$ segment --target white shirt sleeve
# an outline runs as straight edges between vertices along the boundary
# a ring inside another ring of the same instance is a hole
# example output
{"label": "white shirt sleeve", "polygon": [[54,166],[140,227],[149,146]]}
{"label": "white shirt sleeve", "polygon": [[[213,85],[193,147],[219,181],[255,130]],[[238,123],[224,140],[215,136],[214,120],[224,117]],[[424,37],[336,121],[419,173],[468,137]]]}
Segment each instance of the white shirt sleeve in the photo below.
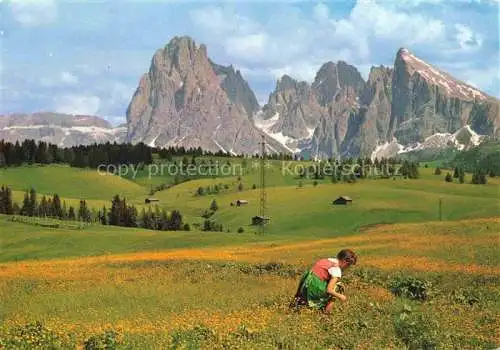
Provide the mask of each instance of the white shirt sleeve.
{"label": "white shirt sleeve", "polygon": [[341,269],[338,267],[332,267],[328,269],[329,274],[333,277],[341,278],[342,272],[341,274]]}

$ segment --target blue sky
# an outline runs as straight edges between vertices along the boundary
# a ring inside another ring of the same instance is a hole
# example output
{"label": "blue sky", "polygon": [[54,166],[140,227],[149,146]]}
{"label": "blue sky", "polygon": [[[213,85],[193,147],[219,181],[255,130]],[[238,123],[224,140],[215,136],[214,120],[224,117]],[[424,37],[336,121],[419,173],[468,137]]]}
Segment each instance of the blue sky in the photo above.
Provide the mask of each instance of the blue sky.
{"label": "blue sky", "polygon": [[392,65],[397,48],[406,47],[423,59],[494,96],[500,97],[499,48],[499,0],[456,0],[300,1],[292,0],[268,1],[177,1],[173,0],[125,1],[0,0],[1,87],[0,114],[42,111],[101,115],[116,124],[123,121],[127,107],[141,75],[148,70],[151,58],[157,48],[163,47],[174,35],[190,35],[199,43],[207,44],[209,57],[219,64],[231,64],[240,69],[261,102],[265,103],[278,77],[286,73],[299,79],[311,81],[321,64],[329,60],[344,60],[357,66],[366,79],[371,65]]}

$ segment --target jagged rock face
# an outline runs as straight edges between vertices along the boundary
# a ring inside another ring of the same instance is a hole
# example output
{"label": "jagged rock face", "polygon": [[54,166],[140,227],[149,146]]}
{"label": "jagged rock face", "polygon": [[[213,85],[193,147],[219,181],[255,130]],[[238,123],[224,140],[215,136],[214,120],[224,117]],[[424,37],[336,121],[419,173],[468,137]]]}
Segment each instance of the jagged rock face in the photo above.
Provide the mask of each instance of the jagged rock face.
{"label": "jagged rock face", "polygon": [[[157,51],[153,58],[149,72],[143,76],[127,110],[128,132],[128,140],[132,142],[142,141],[152,146],[183,146],[187,148],[200,147],[207,150],[241,153],[256,153],[259,149],[260,133],[249,120],[244,105],[238,102],[240,97],[233,95],[233,102],[221,86],[224,82],[217,75],[207,56],[206,46],[202,45],[198,47],[190,37],[175,37],[164,48]],[[275,141],[274,146],[281,150],[279,144]]]}
{"label": "jagged rock face", "polygon": [[400,143],[406,144],[414,142],[418,142],[435,133],[449,133],[455,131],[467,123],[475,100],[485,102],[490,99],[486,94],[456,79],[421,60],[406,49],[400,49],[397,54],[394,65],[394,72],[392,86],[392,101],[391,116],[388,137],[396,137]]}
{"label": "jagged rock face", "polygon": [[225,67],[210,61],[212,67],[221,82],[221,87],[226,93],[230,100],[235,104],[242,105],[250,119],[252,119],[254,114],[259,110],[260,106],[254,93],[246,81],[242,76],[239,70],[235,71],[232,65]]}
{"label": "jagged rock face", "polygon": [[379,142],[386,141],[390,118],[391,108],[391,98],[392,69],[381,66],[371,68],[369,78],[365,88],[360,98],[360,103],[361,107],[356,115],[353,115],[349,124],[349,129],[342,148],[342,154],[349,156],[365,155],[370,154]]}
{"label": "jagged rock face", "polygon": [[363,91],[365,83],[359,71],[353,66],[341,61],[336,64],[330,61],[322,65],[318,72],[312,85],[319,102],[323,107],[333,102],[336,95],[343,88],[348,87],[352,87],[358,96]]}
{"label": "jagged rock face", "polygon": [[22,141],[26,139],[33,139],[36,141],[42,141],[57,145],[61,147],[69,147],[79,145],[87,145],[95,143],[118,142],[123,142],[125,139],[127,127],[121,127],[113,128],[108,122],[101,118],[95,116],[75,115],[77,116],[46,112],[48,113],[20,114],[14,114],[7,116],[0,116],[0,139],[10,142]]}
{"label": "jagged rock face", "polygon": [[302,153],[315,157],[370,156],[375,149],[384,144],[398,144],[398,147],[384,147],[384,153],[388,150],[403,150],[416,144],[420,147],[433,147],[435,143],[443,144],[441,135],[451,135],[468,124],[475,133],[498,137],[500,133],[499,101],[431,66],[405,49],[400,49],[396,56],[394,68],[372,67],[366,84],[356,68],[344,62],[327,62],[321,66],[311,86],[304,82],[297,82],[287,75],[281,78],[264,109],[265,119],[273,122],[270,128],[268,123],[265,130],[271,130],[274,137],[287,136],[281,140],[302,149]]}
{"label": "jagged rock face", "polygon": [[288,146],[302,145],[308,155],[330,157],[339,153],[346,134],[352,113],[357,110],[359,95],[364,88],[365,83],[357,69],[341,61],[336,64],[332,62],[325,63],[318,72],[313,83],[299,82],[287,75],[278,80],[275,91],[270,95],[269,101],[263,108],[264,120],[273,121],[272,126],[266,129],[273,135],[284,136]]}
{"label": "jagged rock face", "polygon": [[268,103],[263,107],[263,119],[269,119],[278,117],[277,122],[270,128],[270,132],[275,133],[281,133],[286,136],[296,139],[301,139],[310,136],[310,130],[316,126],[320,117],[325,111],[319,104],[313,90],[307,82],[299,82],[286,75],[285,75],[277,82],[275,91],[270,95]]}
{"label": "jagged rock face", "polygon": [[314,157],[327,158],[338,156],[342,153],[343,144],[346,140],[351,123],[356,121],[352,120],[356,115],[358,111],[358,97],[354,87],[345,87],[340,89],[332,101],[326,106],[327,112],[326,116],[321,118],[320,125],[316,128],[311,143],[310,152]]}

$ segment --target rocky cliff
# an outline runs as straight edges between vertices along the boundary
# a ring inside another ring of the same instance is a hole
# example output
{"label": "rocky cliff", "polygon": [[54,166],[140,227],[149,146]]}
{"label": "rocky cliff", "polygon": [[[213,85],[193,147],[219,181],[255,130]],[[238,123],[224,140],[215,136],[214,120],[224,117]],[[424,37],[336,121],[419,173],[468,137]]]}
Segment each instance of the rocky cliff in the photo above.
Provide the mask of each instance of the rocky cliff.
{"label": "rocky cliff", "polygon": [[[402,144],[422,141],[427,137],[437,133],[452,133],[471,122],[471,114],[474,104],[486,104],[488,109],[492,109],[491,105],[498,105],[498,101],[475,88],[456,79],[418,58],[408,50],[403,48],[398,51],[395,60],[392,87],[393,97],[391,107],[391,115],[388,133],[389,138],[394,137]],[[487,117],[493,124],[485,130],[488,135],[496,135],[499,124],[498,116],[492,114]]]}
{"label": "rocky cliff", "polygon": [[235,70],[232,65],[226,67],[210,61],[212,68],[221,82],[221,87],[226,93],[229,99],[234,103],[243,106],[249,118],[253,118],[254,113],[258,111],[260,107],[254,93],[246,81],[242,76],[240,70]]}
{"label": "rocky cliff", "polygon": [[262,108],[262,119],[255,123],[273,137],[281,140],[291,149],[308,155],[326,157],[339,153],[348,128],[348,122],[353,112],[357,110],[359,95],[364,89],[365,83],[356,68],[342,61],[336,63],[328,62],[322,65],[316,75],[313,84],[297,81],[286,74],[278,80],[275,90],[271,93],[268,103]]}
{"label": "rocky cliff", "polygon": [[289,152],[321,158],[368,156],[376,154],[393,155],[413,149],[451,147],[464,149],[488,137],[500,137],[500,106],[498,100],[430,65],[405,48],[397,51],[393,67],[372,67],[366,82],[355,67],[343,61],[323,63],[312,82],[299,81],[286,74],[278,80],[265,105],[261,109],[253,92],[239,71],[232,66],[222,66],[209,59],[205,45],[197,45],[190,37],[174,37],[165,47],[157,50],[152,59],[149,71],[143,75],[127,110],[126,137],[124,128],[113,128],[102,119],[86,116],[71,117],[48,113],[0,118],[0,137],[12,141],[25,138],[45,140],[65,146],[81,143],[116,141],[143,142],[155,147],[180,146],[191,148],[200,147],[208,150],[252,154],[260,150],[261,135],[265,135],[269,152]]}
{"label": "rocky cliff", "polygon": [[[445,135],[449,138],[468,125],[473,133],[495,137],[500,137],[499,101],[475,88],[456,79],[420,59],[406,49],[400,49],[396,55],[394,67],[372,67],[366,83],[355,67],[341,61],[337,63],[328,62],[321,66],[312,84],[297,81],[286,75],[278,81],[275,91],[271,93],[269,101],[263,108],[263,121],[257,124],[272,136],[279,139],[296,152],[314,157],[369,156],[381,145],[398,145],[387,149],[397,151],[419,146],[434,147],[442,137],[433,138],[434,135]],[[444,143],[459,146],[454,141]]]}
{"label": "rocky cliff", "polygon": [[[253,153],[258,152],[261,132],[252,123],[248,116],[255,108],[254,96],[250,96],[240,74],[230,69],[213,64],[208,58],[205,45],[197,45],[190,37],[175,37],[162,49],[157,50],[152,60],[149,72],[143,75],[127,110],[128,140],[132,142],[142,141],[152,146],[183,146],[187,148],[195,148],[200,147],[207,150],[235,153]],[[282,152],[283,148],[277,141],[269,139],[270,146]]]}
{"label": "rocky cliff", "polygon": [[341,155],[350,156],[365,155],[370,154],[379,142],[386,140],[389,126],[391,107],[392,91],[391,87],[392,83],[392,69],[381,66],[371,68],[368,80],[362,93],[359,99],[359,107],[356,112],[352,114],[348,124],[348,129],[342,147]]}

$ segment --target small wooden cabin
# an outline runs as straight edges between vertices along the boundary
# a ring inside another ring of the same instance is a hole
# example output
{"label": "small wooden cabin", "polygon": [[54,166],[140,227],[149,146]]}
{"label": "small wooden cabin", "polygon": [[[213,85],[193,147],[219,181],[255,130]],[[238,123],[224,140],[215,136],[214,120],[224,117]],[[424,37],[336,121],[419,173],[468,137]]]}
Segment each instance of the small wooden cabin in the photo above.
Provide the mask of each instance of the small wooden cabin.
{"label": "small wooden cabin", "polygon": [[332,204],[335,205],[345,205],[352,204],[352,199],[350,197],[346,196],[341,196],[334,200]]}
{"label": "small wooden cabin", "polygon": [[245,205],[249,203],[248,202],[247,200],[237,200],[236,203],[237,206]]}
{"label": "small wooden cabin", "polygon": [[261,225],[266,224],[268,223],[270,219],[267,217],[259,216],[255,216],[253,217],[252,218],[252,225]]}
{"label": "small wooden cabin", "polygon": [[146,198],[145,200],[145,204],[148,204],[153,202],[157,202],[160,200],[153,198]]}

